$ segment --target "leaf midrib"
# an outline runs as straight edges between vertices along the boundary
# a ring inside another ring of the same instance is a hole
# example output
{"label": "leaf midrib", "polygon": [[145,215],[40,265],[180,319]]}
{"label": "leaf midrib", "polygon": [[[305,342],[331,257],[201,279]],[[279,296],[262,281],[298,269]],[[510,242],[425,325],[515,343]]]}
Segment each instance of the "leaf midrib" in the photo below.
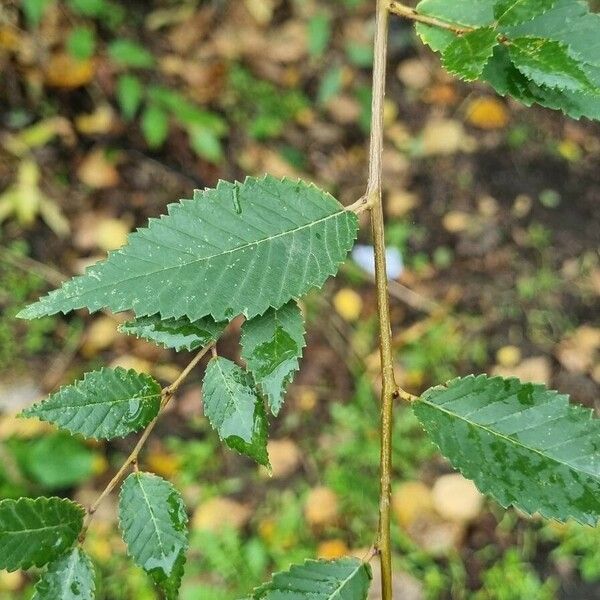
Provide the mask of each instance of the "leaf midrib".
{"label": "leaf midrib", "polygon": [[556,463],[564,466],[573,471],[584,474],[596,480],[600,480],[597,474],[591,473],[584,469],[580,469],[553,456],[544,453],[537,449],[527,445],[505,434],[503,434],[483,425],[470,420],[463,416],[445,409],[440,405],[431,402],[427,399],[422,398],[416,402],[421,402],[450,416],[459,419],[472,426],[480,429],[496,437],[501,438],[514,445],[522,448],[536,454],[545,459],[554,461]]}
{"label": "leaf midrib", "polygon": [[156,397],[160,398],[160,391],[153,394],[140,396],[133,396],[125,398],[108,401],[92,402],[81,404],[68,404],[57,406],[53,406],[46,408],[42,408],[45,404],[40,404],[37,410],[33,407],[25,413],[34,415],[39,412],[46,412],[64,409],[76,409],[92,407],[111,406],[137,399],[144,401]]}
{"label": "leaf midrib", "polygon": [[[119,284],[154,275],[158,273],[164,273],[174,269],[178,269],[220,257],[271,241],[280,237],[293,234],[304,229],[310,228],[328,220],[349,212],[343,208],[336,212],[316,220],[310,222],[289,230],[251,242],[209,256],[196,258],[187,262],[182,263],[147,272],[99,285],[92,288],[93,291],[101,290]],[[80,293],[65,293],[64,287],[56,291],[63,293],[66,299],[76,298],[92,290],[87,290]],[[51,301],[53,296],[47,296],[38,301],[44,303]],[[113,254],[123,254],[124,249],[130,247],[129,245],[122,250],[117,251]],[[90,277],[89,271],[80,277]],[[100,268],[104,262],[97,266]]]}

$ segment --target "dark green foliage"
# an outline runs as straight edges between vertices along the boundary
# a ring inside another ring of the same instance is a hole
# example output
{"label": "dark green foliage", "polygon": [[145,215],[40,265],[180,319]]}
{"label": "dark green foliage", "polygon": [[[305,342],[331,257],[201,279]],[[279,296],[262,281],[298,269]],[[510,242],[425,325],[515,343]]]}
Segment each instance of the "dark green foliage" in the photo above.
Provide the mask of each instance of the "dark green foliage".
{"label": "dark green foliage", "polygon": [[35,592],[32,600],[93,600],[95,596],[95,577],[94,568],[90,559],[81,548],[75,548],[68,553],[51,562],[35,587]]}

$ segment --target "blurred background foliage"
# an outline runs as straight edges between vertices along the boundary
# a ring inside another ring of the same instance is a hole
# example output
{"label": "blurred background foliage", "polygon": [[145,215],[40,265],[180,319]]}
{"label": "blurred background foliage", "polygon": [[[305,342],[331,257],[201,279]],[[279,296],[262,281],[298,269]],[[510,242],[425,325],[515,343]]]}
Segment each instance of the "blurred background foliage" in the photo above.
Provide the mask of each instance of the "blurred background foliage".
{"label": "blurred background foliage", "polygon": [[[26,302],[124,243],[127,233],[197,187],[263,172],[315,181],[348,204],[363,194],[369,118],[373,3],[365,0],[156,0],[151,2],[104,0],[7,0],[0,5],[0,490],[0,498],[53,493],[90,503],[131,447],[131,439],[92,445],[39,423],[15,419],[17,410],[99,364],[131,366],[169,382],[186,359],[115,332],[122,316],[82,314],[24,322],[13,317]],[[394,19],[390,40],[389,81],[385,115],[385,193],[397,378],[413,393],[459,374],[482,370],[547,383],[588,406],[597,406],[600,384],[599,261],[600,131],[596,124],[570,121],[549,111],[526,109],[498,98],[484,85],[466,87],[447,76],[406,24]],[[310,334],[302,368],[269,444],[273,476],[221,448],[203,418],[198,381],[191,381],[159,427],[142,459],[144,467],[171,479],[182,490],[191,514],[192,539],[182,599],[235,600],[273,570],[310,556],[365,555],[376,529],[378,442],[378,352],[368,233],[363,233],[363,250],[355,253],[338,278],[304,303]],[[398,599],[586,599],[600,596],[600,532],[577,525],[546,524],[488,503],[438,456],[410,413],[399,405],[394,430],[394,541]],[[114,499],[102,507],[88,540],[100,574],[98,597],[106,600],[155,599],[155,593],[142,572],[128,562],[116,531]],[[33,575],[0,573],[0,599],[30,598]],[[221,351],[234,357],[235,339],[225,339]]]}

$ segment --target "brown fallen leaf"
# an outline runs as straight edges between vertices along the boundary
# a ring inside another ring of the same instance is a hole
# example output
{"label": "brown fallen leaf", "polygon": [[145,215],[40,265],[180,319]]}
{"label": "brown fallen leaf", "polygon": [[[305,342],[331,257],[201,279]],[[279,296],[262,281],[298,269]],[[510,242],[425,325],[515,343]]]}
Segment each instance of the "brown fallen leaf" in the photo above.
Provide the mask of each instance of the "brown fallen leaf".
{"label": "brown fallen leaf", "polygon": [[196,510],[193,516],[191,524],[192,529],[198,531],[203,530],[217,532],[227,527],[239,530],[247,523],[252,513],[251,509],[248,505],[242,504],[226,497],[214,497],[200,505]]}
{"label": "brown fallen leaf", "polygon": [[304,514],[307,521],[312,527],[324,527],[332,525],[338,520],[339,514],[339,509],[338,498],[334,491],[326,487],[316,487],[310,491],[305,501],[304,508]]}
{"label": "brown fallen leaf", "polygon": [[474,519],[480,514],[483,504],[483,496],[476,487],[473,482],[465,478],[459,473],[444,475],[437,479],[432,489],[432,499],[435,510],[446,520],[461,522],[465,523]]}
{"label": "brown fallen leaf", "polygon": [[120,179],[119,174],[114,164],[107,159],[105,151],[99,147],[90,151],[82,161],[77,170],[77,176],[82,182],[92,188],[107,188],[116,186]]}
{"label": "brown fallen leaf", "polygon": [[504,367],[498,364],[492,368],[492,374],[504,377],[516,377],[525,382],[541,383],[547,385],[550,383],[552,370],[550,362],[548,358],[544,356],[525,358],[521,363],[512,367]]}
{"label": "brown fallen leaf", "polygon": [[290,439],[281,439],[277,440],[268,440],[267,449],[271,465],[272,475],[273,478],[285,478],[292,474],[299,467],[302,457],[301,452],[296,443]]}

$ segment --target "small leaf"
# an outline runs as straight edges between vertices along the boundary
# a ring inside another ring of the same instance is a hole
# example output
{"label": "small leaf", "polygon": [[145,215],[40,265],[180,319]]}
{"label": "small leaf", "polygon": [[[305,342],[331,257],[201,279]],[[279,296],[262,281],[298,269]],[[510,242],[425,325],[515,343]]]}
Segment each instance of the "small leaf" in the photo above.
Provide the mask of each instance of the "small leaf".
{"label": "small leaf", "polygon": [[35,587],[35,592],[32,600],[95,600],[95,576],[93,564],[89,558],[81,548],[74,548],[68,553],[51,562]]}
{"label": "small leaf", "polygon": [[522,383],[518,380],[481,375],[455,379],[447,384],[429,389],[413,405],[416,415],[446,457],[468,478],[473,479],[480,491],[490,495],[505,507],[512,505],[530,514],[537,512],[546,517],[564,521],[570,517],[593,526],[600,520],[600,420],[593,417],[591,411],[578,406],[570,406],[567,395],[561,395],[541,385]]}
{"label": "small leaf", "polygon": [[593,91],[597,89],[575,59],[571,58],[568,54],[566,46],[558,42],[546,40],[542,38],[524,37],[512,40],[509,46],[510,56],[518,70],[538,84],[562,90],[581,91]]}
{"label": "small leaf", "polygon": [[159,384],[149,375],[118,367],[114,369],[105,368],[85,374],[84,378],[76,383],[62,388],[42,402],[24,410],[22,415],[28,417],[36,417],[55,424],[74,433],[79,433],[87,437],[102,439],[110,439],[127,435],[144,427],[157,415],[161,400],[161,389]]}
{"label": "small leaf", "polygon": [[168,600],[176,600],[185,561],[185,554],[188,544],[187,523],[188,519],[181,495],[170,483],[153,474],[140,472],[129,475],[123,484],[119,500],[119,516],[120,526],[129,554],[137,565],[143,568],[164,591]]}
{"label": "small leaf", "polygon": [[142,46],[130,40],[124,39],[116,39],[109,44],[108,52],[111,59],[120,66],[125,67],[148,68],[154,66],[154,58],[152,54]]}
{"label": "small leaf", "polygon": [[119,77],[117,84],[117,97],[121,111],[125,119],[129,120],[133,118],[138,109],[142,99],[143,93],[142,86],[139,79],[135,76],[130,74],[124,74]]}
{"label": "small leaf", "polygon": [[73,57],[79,60],[85,60],[90,58],[94,53],[96,41],[94,32],[92,29],[85,27],[77,27],[71,31],[67,39],[66,45],[69,52]]}
{"label": "small leaf", "polygon": [[165,141],[168,135],[169,129],[169,119],[167,113],[155,104],[149,104],[144,111],[141,118],[141,127],[144,138],[149,147],[153,149],[159,148]]}
{"label": "small leaf", "polygon": [[128,335],[134,335],[140,338],[177,351],[186,350],[191,351],[201,348],[218,339],[227,325],[226,321],[218,323],[208,317],[205,317],[193,322],[186,317],[162,319],[159,314],[146,317],[139,317],[120,326],[119,330]]}
{"label": "small leaf", "polygon": [[260,464],[268,466],[267,441],[267,421],[263,402],[252,386],[250,375],[233,362],[221,357],[215,357],[208,363],[203,385],[203,395],[204,411],[211,424],[225,443],[233,449],[254,459]]}
{"label": "small leaf", "polygon": [[305,345],[304,334],[304,323],[301,311],[296,302],[292,301],[277,310],[271,309],[264,314],[243,323],[241,336],[242,356],[258,387],[266,397],[273,414],[277,415],[282,406],[285,390],[293,378],[294,373],[298,368],[302,350]]}
{"label": "small leaf", "polygon": [[508,26],[520,24],[544,13],[549,10],[556,4],[557,0],[499,0],[494,7],[494,14],[499,26]]}
{"label": "small leaf", "polygon": [[66,499],[41,497],[36,499],[22,498],[16,500],[8,499],[0,501],[0,569],[11,571],[19,569],[27,569],[33,566],[40,567],[57,558],[72,546],[82,528],[84,512],[82,507]]}
{"label": "small leaf", "polygon": [[315,287],[320,287],[328,277],[334,274],[352,246],[357,233],[357,216],[343,207],[329,194],[301,181],[279,180],[267,175],[263,178],[247,178],[244,183],[220,182],[215,190],[196,191],[193,199],[170,205],[168,215],[150,221],[149,227],[129,234],[128,245],[108,256],[107,260],[90,267],[83,276],[76,277],[20,313],[21,318],[32,318],[86,307],[92,311],[108,307],[114,312],[132,309],[138,317],[160,313],[163,318],[186,316],[193,321],[210,314],[217,321],[230,320],[241,313],[250,318],[264,313],[269,307],[278,308]]}
{"label": "small leaf", "polygon": [[497,44],[497,33],[493,28],[489,27],[475,30],[458,37],[447,46],[443,52],[442,63],[447,70],[467,81],[473,81],[479,77],[492,54],[494,48]]}
{"label": "small leaf", "polygon": [[288,571],[273,574],[271,581],[254,590],[251,596],[251,600],[305,600],[309,598],[313,600],[366,600],[372,576],[369,565],[355,558],[343,558],[331,561],[319,560],[308,560],[302,565],[292,565]]}

